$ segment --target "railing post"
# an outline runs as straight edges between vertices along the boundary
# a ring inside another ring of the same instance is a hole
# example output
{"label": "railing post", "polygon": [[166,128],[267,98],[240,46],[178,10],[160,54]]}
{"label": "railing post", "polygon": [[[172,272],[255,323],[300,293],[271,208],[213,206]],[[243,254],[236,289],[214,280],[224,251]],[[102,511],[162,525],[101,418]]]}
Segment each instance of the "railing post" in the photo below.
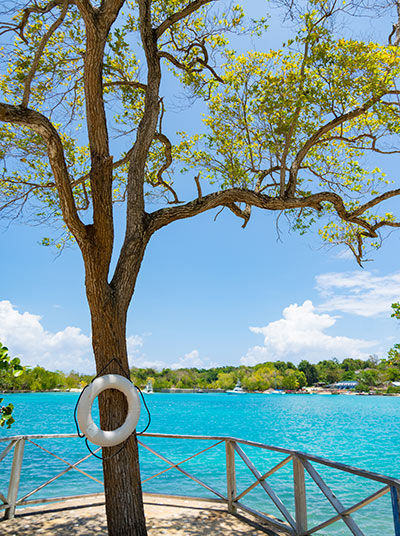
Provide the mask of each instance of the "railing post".
{"label": "railing post", "polygon": [[306,499],[305,478],[304,467],[300,460],[297,456],[293,456],[294,495],[295,501],[296,535],[304,534],[307,530],[307,510]]}
{"label": "railing post", "polygon": [[395,536],[400,536],[400,495],[399,491],[396,487],[392,486],[390,487],[391,494],[392,506],[393,514],[394,528],[395,532]]}
{"label": "railing post", "polygon": [[227,487],[228,509],[229,513],[235,513],[237,509],[234,503],[237,494],[236,485],[235,457],[234,445],[232,441],[227,440],[225,441],[226,451],[226,469]]}
{"label": "railing post", "polygon": [[15,516],[16,505],[22,465],[25,442],[25,439],[19,439],[16,443],[14,448],[14,452],[12,465],[7,497],[8,507],[5,511],[4,519],[11,519]]}

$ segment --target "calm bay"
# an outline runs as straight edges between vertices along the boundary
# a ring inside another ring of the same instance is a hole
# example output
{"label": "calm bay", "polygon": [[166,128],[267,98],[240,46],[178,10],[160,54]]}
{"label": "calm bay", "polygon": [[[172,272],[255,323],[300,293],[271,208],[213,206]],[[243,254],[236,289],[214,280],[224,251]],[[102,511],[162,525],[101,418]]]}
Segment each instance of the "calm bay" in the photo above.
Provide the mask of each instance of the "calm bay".
{"label": "calm bay", "polygon": [[[149,432],[175,434],[231,436],[311,453],[339,462],[399,478],[400,474],[400,430],[399,426],[400,398],[371,396],[273,395],[253,394],[239,395],[217,394],[155,394],[145,396],[152,420]],[[13,402],[16,422],[10,431],[0,430],[1,437],[25,434],[75,433],[73,411],[78,397],[78,393],[31,393],[6,395],[5,402]],[[64,464],[27,442],[24,459],[19,496],[23,495],[65,468]],[[350,506],[383,486],[323,467],[317,467],[344,506]],[[184,468],[225,494],[225,452],[222,444],[206,453],[185,463]],[[386,536],[394,534],[389,494],[353,515],[366,536],[379,532]],[[206,490],[173,469],[144,484],[144,491],[163,493],[210,496]],[[62,477],[34,495],[35,498],[101,491],[101,485],[71,470]],[[212,444],[208,442],[144,438],[144,442],[175,463]],[[41,445],[72,463],[87,453],[84,441],[76,439],[41,440]],[[306,487],[311,519],[314,524],[336,513],[308,477]],[[268,479],[273,488],[293,512],[293,482],[289,464]],[[245,451],[262,474],[281,460],[283,456],[249,447]],[[281,517],[261,487],[257,486],[246,498],[249,505]],[[169,466],[141,448],[142,475],[144,479]],[[239,493],[253,482],[254,478],[241,461],[237,460],[237,485]],[[78,466],[101,480],[101,462],[93,457]],[[5,495],[11,459],[10,454],[0,465],[0,491]],[[349,533],[341,521],[317,534],[343,536]],[[146,423],[146,414],[144,410],[137,429],[142,430]]]}

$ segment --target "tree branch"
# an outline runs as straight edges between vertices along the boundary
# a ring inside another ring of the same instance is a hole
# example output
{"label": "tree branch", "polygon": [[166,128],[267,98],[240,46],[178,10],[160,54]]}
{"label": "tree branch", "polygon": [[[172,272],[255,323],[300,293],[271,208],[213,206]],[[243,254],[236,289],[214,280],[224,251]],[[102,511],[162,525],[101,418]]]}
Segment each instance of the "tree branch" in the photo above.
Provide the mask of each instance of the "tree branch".
{"label": "tree branch", "polygon": [[318,141],[323,135],[340,125],[350,120],[362,115],[376,103],[386,94],[391,93],[389,91],[370,99],[362,105],[338,117],[336,117],[321,127],[304,143],[303,147],[299,150],[294,159],[290,169],[289,180],[286,192],[287,197],[293,197],[296,189],[297,175],[301,164],[309,151]]}
{"label": "tree branch", "polygon": [[69,1],[65,0],[61,13],[57,20],[52,24],[43,37],[36,50],[34,58],[29,72],[25,80],[23,97],[21,105],[24,107],[28,106],[30,94],[31,84],[32,82],[39,64],[40,59],[48,41],[53,34],[62,23],[67,13],[69,5]]}
{"label": "tree branch", "polygon": [[105,82],[102,87],[122,86],[128,86],[133,87],[139,89],[146,90],[148,87],[144,84],[137,81],[122,81],[124,80],[119,81]]}
{"label": "tree branch", "polygon": [[97,11],[93,6],[90,0],[75,0],[75,4],[76,4],[86,24],[89,23],[93,23],[93,19]]}
{"label": "tree branch", "polygon": [[375,206],[386,200],[400,195],[400,189],[394,189],[378,196],[366,203],[362,205],[351,213],[352,215],[357,217],[361,215],[366,211]]}
{"label": "tree branch", "polygon": [[223,83],[223,79],[219,76],[215,69],[208,64],[206,60],[198,57],[195,58],[195,60],[191,61],[189,65],[186,65],[180,61],[172,54],[166,51],[158,51],[159,56],[166,59],[172,64],[179,69],[189,73],[194,72],[199,72],[203,69],[195,69],[194,66],[197,62],[204,68],[208,69],[211,73],[214,78],[221,83]]}
{"label": "tree branch", "polygon": [[158,170],[157,175],[157,182],[154,183],[154,186],[162,186],[167,189],[171,192],[174,198],[173,203],[180,203],[177,194],[173,188],[161,178],[164,171],[169,168],[172,163],[172,146],[170,141],[167,136],[161,133],[156,133],[154,137],[162,143],[164,147],[165,157],[165,162],[162,167]]}
{"label": "tree branch", "polygon": [[91,161],[90,178],[93,209],[92,244],[97,250],[98,262],[98,271],[102,269],[103,275],[107,277],[112,254],[114,237],[112,182],[113,184],[113,165],[109,147],[108,125],[105,111],[103,82],[104,52],[109,31],[125,0],[114,0],[110,2],[103,2],[99,9],[93,7],[89,0],[75,0],[85,24],[86,40],[86,46],[84,58],[84,86],[86,113],[86,120]]}
{"label": "tree branch", "polygon": [[[41,7],[36,4],[27,7],[23,10],[21,20],[19,24],[14,24],[1,22],[1,27],[5,28],[0,33],[2,35],[7,32],[12,31],[16,32],[23,41],[27,44],[27,40],[24,35],[24,30],[29,20],[30,15],[33,13],[44,14],[48,13],[55,7],[63,5],[65,0],[53,0],[43,7]],[[69,5],[75,4],[75,0],[69,0]]]}
{"label": "tree branch", "polygon": [[0,121],[27,127],[31,129],[42,137],[46,145],[50,164],[54,175],[59,197],[64,220],[67,225],[80,245],[86,237],[86,230],[84,225],[79,218],[77,212],[64,155],[62,143],[57,131],[48,119],[43,115],[33,110],[3,103],[0,103]]}
{"label": "tree branch", "polygon": [[172,63],[173,65],[181,70],[185,70],[189,69],[185,65],[175,58],[171,53],[164,51],[159,51],[158,53],[159,57],[165,58],[166,59]]}
{"label": "tree branch", "polygon": [[174,24],[187,17],[200,8],[204,5],[218,0],[195,0],[190,3],[182,10],[173,14],[165,20],[157,27],[155,31],[156,39],[158,40],[164,32],[170,28]]}
{"label": "tree branch", "polygon": [[347,137],[339,135],[337,136],[330,136],[321,140],[316,143],[324,143],[327,141],[335,140],[344,141],[350,144],[356,144],[356,142],[365,138],[370,139],[371,141],[371,146],[364,146],[366,145],[359,146],[355,145],[355,147],[363,150],[376,152],[376,153],[389,155],[390,154],[396,154],[400,153],[400,150],[394,150],[386,151],[382,149],[377,148],[376,144],[378,140],[377,136],[371,134],[365,133],[357,136],[351,137]]}
{"label": "tree branch", "polygon": [[132,269],[132,260],[138,257],[138,243],[145,244],[144,233],[144,224],[146,216],[144,209],[144,184],[145,168],[149,150],[156,133],[159,111],[159,90],[161,79],[160,59],[158,55],[157,41],[155,33],[152,27],[151,16],[151,0],[138,0],[139,10],[139,28],[147,65],[147,79],[144,112],[138,126],[136,137],[130,157],[127,187],[127,219],[125,237],[111,284],[117,290],[118,298],[127,307],[133,292],[136,278]]}
{"label": "tree branch", "polygon": [[[305,79],[305,67],[308,59],[309,47],[308,41],[306,41],[304,51],[300,72],[300,81],[297,99],[298,103],[295,109],[285,140],[285,144],[281,158],[280,181],[280,194],[282,197],[285,193],[286,167],[287,156],[288,156],[292,140],[297,127],[299,117],[302,109],[301,100],[301,94],[303,91]],[[288,191],[290,187],[288,184]]]}
{"label": "tree branch", "polygon": [[377,223],[372,226],[374,230],[376,230],[384,226],[399,228],[400,228],[400,222],[395,222],[388,220],[383,220]]}
{"label": "tree branch", "polygon": [[[384,226],[400,227],[400,223],[386,220],[372,224],[362,219],[360,215],[368,209],[384,200],[400,194],[400,189],[385,193],[352,212],[348,212],[341,197],[337,194],[332,192],[322,192],[304,197],[290,198],[272,197],[246,189],[234,188],[212,193],[179,206],[163,208],[148,215],[147,236],[149,237],[155,232],[165,226],[177,220],[193,217],[208,210],[225,206],[244,219],[246,225],[250,214],[250,208],[254,206],[262,209],[274,211],[283,211],[291,209],[311,208],[321,212],[324,203],[332,204],[337,214],[342,220],[356,225],[363,229],[359,234],[373,238],[378,236],[376,230]],[[235,203],[246,203],[246,208],[243,212]]]}
{"label": "tree branch", "polygon": [[200,172],[198,175],[194,177],[194,178],[196,185],[197,189],[198,197],[200,200],[202,197],[202,191],[200,181]]}
{"label": "tree branch", "polygon": [[246,205],[244,210],[243,210],[234,203],[231,203],[226,205],[231,211],[234,214],[240,218],[242,218],[244,221],[242,228],[245,228],[247,225],[251,215],[251,205],[247,204]]}
{"label": "tree branch", "polygon": [[284,198],[272,197],[246,189],[236,188],[215,192],[189,202],[183,205],[172,207],[168,207],[155,211],[149,215],[148,231],[150,235],[161,228],[177,220],[193,217],[208,210],[223,206],[228,206],[237,203],[245,203],[246,205],[255,206],[264,209],[278,211],[289,209],[305,207],[311,207],[317,210],[321,210],[323,201],[337,202],[337,200],[342,203],[343,211],[346,212],[341,198],[329,192],[322,193],[303,198]]}
{"label": "tree branch", "polygon": [[255,192],[260,193],[268,186],[263,186],[262,184],[265,178],[275,172],[280,171],[281,167],[280,165],[275,165],[277,166],[272,166],[267,170],[266,170],[259,172],[259,174],[255,187]]}

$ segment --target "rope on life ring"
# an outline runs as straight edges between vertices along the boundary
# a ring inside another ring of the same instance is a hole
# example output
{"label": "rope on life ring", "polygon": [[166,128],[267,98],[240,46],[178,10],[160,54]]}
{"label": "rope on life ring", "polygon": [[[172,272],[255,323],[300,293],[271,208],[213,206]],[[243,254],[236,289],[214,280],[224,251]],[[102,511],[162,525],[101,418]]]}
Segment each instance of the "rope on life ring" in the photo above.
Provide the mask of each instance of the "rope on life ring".
{"label": "rope on life ring", "polygon": [[[79,426],[86,439],[99,446],[104,447],[109,447],[117,445],[125,441],[134,431],[137,425],[140,414],[140,401],[137,389],[127,378],[117,374],[110,374],[98,377],[84,389],[79,400],[77,408],[77,418]],[[116,389],[123,393],[127,399],[128,409],[126,418],[123,424],[117,429],[110,431],[105,431],[99,428],[94,422],[91,413],[93,403],[97,396],[106,389]]]}

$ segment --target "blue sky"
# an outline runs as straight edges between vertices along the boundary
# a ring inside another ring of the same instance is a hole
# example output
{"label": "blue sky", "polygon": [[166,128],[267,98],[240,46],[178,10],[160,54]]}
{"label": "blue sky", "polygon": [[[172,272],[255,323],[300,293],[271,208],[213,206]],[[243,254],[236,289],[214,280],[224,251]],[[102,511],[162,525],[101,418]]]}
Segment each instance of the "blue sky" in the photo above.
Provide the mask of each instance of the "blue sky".
{"label": "blue sky", "polygon": [[[148,247],[129,314],[127,334],[131,365],[141,366],[197,366],[253,364],[268,360],[282,359],[296,362],[304,358],[314,362],[328,358],[384,356],[390,346],[400,339],[399,325],[390,316],[390,304],[400,298],[399,233],[393,233],[362,270],[344,249],[324,247],[314,232],[304,236],[289,233],[282,220],[279,240],[274,215],[255,210],[246,230],[241,229],[241,221],[225,210],[214,223],[214,211],[191,220],[174,223],[153,237]],[[13,355],[19,355],[27,365],[40,364],[50,369],[94,371],[94,363],[90,347],[90,319],[84,291],[83,263],[78,248],[67,249],[59,257],[51,250],[39,245],[41,237],[49,235],[45,228],[26,226],[15,221],[0,227],[2,254],[0,300],[0,341],[8,345]],[[269,46],[286,36],[275,15],[272,20]],[[370,19],[360,19],[359,31],[369,33],[372,28]],[[399,155],[393,155],[388,166],[394,175],[399,167]],[[199,114],[195,110],[185,115],[186,123]],[[182,118],[182,114],[170,113],[173,124]],[[121,210],[116,209],[117,220],[122,218]],[[389,26],[384,20],[378,31]],[[253,11],[255,4],[247,2]]]}

